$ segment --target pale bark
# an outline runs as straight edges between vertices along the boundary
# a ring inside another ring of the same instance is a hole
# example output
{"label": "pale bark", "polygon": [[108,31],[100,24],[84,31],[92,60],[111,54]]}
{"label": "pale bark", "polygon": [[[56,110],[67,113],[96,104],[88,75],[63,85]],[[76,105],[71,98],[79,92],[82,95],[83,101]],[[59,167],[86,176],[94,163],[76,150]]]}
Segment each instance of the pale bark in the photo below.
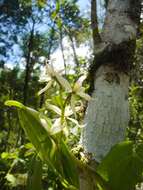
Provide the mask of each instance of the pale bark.
{"label": "pale bark", "polygon": [[92,95],[92,99],[89,103],[85,119],[85,128],[83,132],[82,138],[82,142],[84,146],[86,152],[91,152],[96,161],[100,162],[110,149],[113,145],[123,140],[124,140],[126,127],[128,126],[129,117],[128,94],[129,80],[129,76],[123,72],[119,72],[111,65],[107,65],[105,66],[101,66],[96,73],[95,80],[95,89]]}
{"label": "pale bark", "polygon": [[[88,107],[85,115],[84,126],[81,137],[81,143],[83,146],[86,154],[90,154],[92,159],[98,162],[102,162],[101,161],[114,145],[125,139],[126,129],[128,125],[129,119],[129,112],[128,93],[129,83],[130,69],[132,65],[135,48],[139,17],[140,9],[140,2],[131,0],[109,0],[108,2],[107,11],[103,28],[101,35],[101,42],[96,44],[95,45],[94,56],[95,54],[95,63],[91,66],[90,71],[90,75],[89,79],[92,86],[92,100],[88,103]],[[93,176],[91,176],[91,180],[88,176],[88,171],[83,172],[85,173],[81,173],[80,180],[80,189],[85,190],[96,190],[96,187],[94,183]]]}
{"label": "pale bark", "polygon": [[[104,24],[104,27],[102,35],[102,41],[107,43],[118,44],[131,40],[136,38],[137,27],[137,23],[135,21],[136,18],[132,19],[134,18],[132,17],[137,15],[133,15],[134,13],[131,6],[135,6],[136,5],[131,5],[131,0],[109,0],[108,5],[107,12]],[[135,10],[135,7],[134,8]]]}
{"label": "pale bark", "polygon": [[[129,112],[128,93],[129,83],[130,69],[133,62],[133,58],[135,50],[136,38],[139,21],[140,9],[140,1],[130,0],[108,0],[107,9],[106,15],[102,32],[100,35],[101,37],[101,42],[93,45],[95,45],[94,56],[95,54],[95,62],[91,66],[89,74],[89,79],[91,84],[92,94],[92,100],[88,103],[88,107],[85,115],[84,126],[81,137],[81,143],[84,147],[85,155],[91,155],[90,160],[94,160],[100,162],[110,150],[114,145],[125,139],[126,129],[128,125],[129,119]],[[80,178],[80,189],[85,190],[94,190],[96,189],[94,178],[91,174],[91,179],[87,176],[89,176],[87,171],[81,173]]]}
{"label": "pale bark", "polygon": [[[92,74],[94,85],[94,90],[92,93],[92,100],[89,102],[87,112],[85,118],[85,126],[83,130],[82,135],[81,141],[83,146],[84,146],[85,152],[92,153],[94,160],[101,161],[103,157],[107,154],[113,145],[125,139],[125,135],[126,127],[128,126],[129,116],[128,96],[129,78],[129,69],[131,65],[133,60],[133,56],[135,48],[135,44],[137,29],[137,11],[139,11],[139,1],[133,3],[132,5],[131,0],[109,0],[108,3],[107,11],[103,28],[101,35],[101,43],[96,45],[95,52],[96,66],[92,68]],[[136,10],[136,16],[134,13],[134,9]],[[134,6],[133,10],[132,6]]]}

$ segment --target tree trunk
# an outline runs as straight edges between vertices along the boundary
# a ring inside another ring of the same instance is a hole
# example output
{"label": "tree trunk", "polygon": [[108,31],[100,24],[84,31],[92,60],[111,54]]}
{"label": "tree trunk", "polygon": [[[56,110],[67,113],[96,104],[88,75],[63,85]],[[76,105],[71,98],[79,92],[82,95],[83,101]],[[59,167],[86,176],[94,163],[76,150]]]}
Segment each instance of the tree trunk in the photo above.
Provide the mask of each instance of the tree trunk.
{"label": "tree trunk", "polygon": [[[48,49],[47,58],[48,62],[50,59],[52,48],[54,43],[55,29],[53,26],[51,29],[50,37],[49,38],[50,40],[48,44],[47,43]],[[42,93],[40,97],[40,101],[39,106],[41,109],[43,105],[45,100],[45,93]]]}
{"label": "tree trunk", "polygon": [[94,158],[99,162],[100,162],[110,149],[113,145],[125,139],[125,134],[126,128],[128,125],[129,117],[128,94],[129,80],[129,76],[123,72],[118,70],[111,65],[107,65],[105,66],[101,66],[96,73],[95,80],[95,89],[92,95],[92,99],[89,103],[85,120],[86,125],[82,135],[84,147],[88,152],[92,153]]}
{"label": "tree trunk", "polygon": [[29,39],[28,46],[28,52],[26,57],[26,61],[25,76],[24,82],[23,95],[23,102],[26,106],[27,103],[27,100],[28,90],[30,78],[33,67],[33,62],[31,57],[31,53],[33,49],[33,45],[34,31],[35,23],[33,20],[33,24]]}
{"label": "tree trunk", "polygon": [[[67,32],[68,33],[68,37],[69,37],[71,43],[71,47],[73,52],[74,61],[76,65],[76,68],[79,68],[79,63],[78,56],[77,55],[75,46],[73,37],[72,36],[72,30],[71,32],[69,28]],[[76,69],[75,68],[75,70],[76,70]],[[77,70],[77,72],[78,72],[78,71]]]}
{"label": "tree trunk", "polygon": [[64,65],[65,75],[66,77],[67,73],[67,68],[65,56],[64,52],[63,39],[63,33],[61,27],[60,30],[60,44],[62,56]]}
{"label": "tree trunk", "polygon": [[98,25],[97,10],[97,4],[96,0],[91,0],[91,23],[92,33],[94,48],[94,52],[95,50],[95,48],[96,44],[101,42],[101,38],[99,32]]}
{"label": "tree trunk", "polygon": [[[137,29],[138,28],[140,12],[140,2],[131,0],[109,0],[108,3],[106,15],[103,28],[101,35],[101,42],[96,44],[95,45],[95,58],[94,62],[91,66],[89,73],[92,87],[92,100],[88,104],[88,106],[85,117],[85,126],[82,132],[81,141],[82,144],[86,153],[91,154],[93,159],[99,162],[103,159],[106,154],[110,151],[111,147],[125,139],[126,132],[126,128],[128,125],[129,119],[129,115],[128,92],[129,84],[130,70],[132,66],[135,49]],[[96,189],[91,181],[89,187],[82,188],[82,190],[92,190]],[[83,176],[80,181],[80,187],[85,181],[86,177],[83,179]],[[86,176],[88,174],[82,174]],[[88,178],[87,181],[88,184]]]}

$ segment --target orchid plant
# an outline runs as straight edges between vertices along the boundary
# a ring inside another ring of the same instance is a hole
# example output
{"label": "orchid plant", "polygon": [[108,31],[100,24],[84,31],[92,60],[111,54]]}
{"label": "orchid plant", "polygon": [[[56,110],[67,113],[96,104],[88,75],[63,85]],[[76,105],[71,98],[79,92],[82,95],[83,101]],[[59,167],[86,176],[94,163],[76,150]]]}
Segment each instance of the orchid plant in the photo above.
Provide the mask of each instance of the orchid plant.
{"label": "orchid plant", "polygon": [[[60,103],[56,104],[47,97],[44,106],[44,112],[35,110],[31,108],[25,106],[19,102],[12,100],[7,101],[5,104],[8,106],[13,106],[17,108],[20,123],[26,134],[33,145],[34,146],[38,156],[42,162],[47,164],[55,173],[59,178],[61,182],[65,188],[75,190],[79,188],[79,181],[77,169],[77,165],[78,161],[71,152],[66,144],[67,139],[73,130],[73,126],[76,128],[81,128],[82,126],[78,120],[78,115],[83,109],[83,104],[81,99],[83,99],[90,102],[91,97],[85,93],[85,88],[83,87],[83,83],[87,76],[83,75],[73,84],[70,84],[67,79],[63,78],[61,71],[57,71],[52,64],[46,64],[46,70],[44,75],[40,78],[40,82],[45,83],[45,87],[41,89],[38,93],[39,96],[44,93],[45,93],[51,89],[56,89],[56,97],[58,96]],[[42,164],[37,159],[33,161],[38,163],[34,165],[41,171]],[[54,112],[54,117],[50,118],[49,115],[50,112]],[[55,96],[55,94],[51,94],[51,96]],[[41,180],[40,176],[38,180]],[[41,182],[37,183],[41,185]],[[30,190],[32,188],[30,184]],[[68,126],[72,126],[71,128]],[[66,165],[64,164],[66,161]]]}

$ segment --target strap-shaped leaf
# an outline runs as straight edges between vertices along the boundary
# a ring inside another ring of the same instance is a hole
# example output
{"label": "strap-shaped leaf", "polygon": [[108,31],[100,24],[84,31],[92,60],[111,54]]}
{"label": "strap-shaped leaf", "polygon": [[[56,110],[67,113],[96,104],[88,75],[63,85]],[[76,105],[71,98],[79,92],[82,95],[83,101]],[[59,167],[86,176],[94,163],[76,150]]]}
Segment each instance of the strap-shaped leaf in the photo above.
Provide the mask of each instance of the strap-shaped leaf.
{"label": "strap-shaped leaf", "polygon": [[39,158],[38,160],[38,157],[34,156],[31,161],[29,166],[29,170],[27,184],[27,190],[42,190],[42,162]]}
{"label": "strap-shaped leaf", "polygon": [[103,160],[99,166],[98,169],[98,173],[108,182],[111,189],[112,190],[129,190],[134,189],[136,184],[138,183],[140,178],[143,171],[143,144],[137,145],[130,141],[126,141],[121,143],[120,143],[114,147],[113,147],[109,153]]}
{"label": "strap-shaped leaf", "polygon": [[71,185],[72,183],[75,187],[79,187],[79,182],[77,170],[77,167],[74,160],[73,160],[69,151],[65,143],[64,142],[63,140],[61,143],[61,149],[60,154],[62,163],[64,166],[66,162],[66,166],[64,168],[63,166],[64,173],[66,177],[70,183]]}
{"label": "strap-shaped leaf", "polygon": [[[70,154],[69,150],[68,149],[65,145],[63,140],[58,136],[50,134],[50,131],[46,130],[42,123],[41,122],[41,114],[33,109],[29,108],[18,102],[14,101],[7,101],[5,104],[9,106],[14,106],[19,108],[18,111],[19,118],[21,125],[28,137],[31,142],[34,146],[40,158],[52,168],[54,172],[58,175],[63,183],[67,185],[68,189],[74,189],[78,188],[78,178],[76,166],[75,162]],[[71,183],[71,187],[69,186]]]}
{"label": "strap-shaped leaf", "polygon": [[42,125],[39,117],[39,113],[36,111],[30,108],[25,107],[25,109],[22,109],[18,110],[19,119],[22,126],[29,139],[32,143],[36,149],[41,159],[47,163],[51,165],[50,166],[54,167],[52,162],[54,154],[54,153],[56,150],[56,145],[54,141],[50,136],[47,131]]}

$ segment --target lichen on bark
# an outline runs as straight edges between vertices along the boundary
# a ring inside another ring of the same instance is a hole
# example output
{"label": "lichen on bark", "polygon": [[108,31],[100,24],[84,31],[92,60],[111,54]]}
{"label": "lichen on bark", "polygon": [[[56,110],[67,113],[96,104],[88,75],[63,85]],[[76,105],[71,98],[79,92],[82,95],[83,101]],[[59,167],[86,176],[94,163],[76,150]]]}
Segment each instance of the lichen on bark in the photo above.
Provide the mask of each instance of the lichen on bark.
{"label": "lichen on bark", "polygon": [[[136,44],[136,36],[137,32],[140,8],[139,3],[134,1],[134,10],[131,1],[133,0],[109,0],[105,19],[103,29],[100,35],[101,37],[101,42],[93,45],[95,45],[95,49],[94,56],[95,54],[94,64],[91,65],[89,72],[89,77],[91,89],[90,93],[92,94],[92,100],[89,102],[85,117],[85,126],[82,133],[81,141],[86,151],[87,152],[92,153],[97,161],[101,161],[113,145],[125,139],[126,128],[128,125],[129,118],[128,93],[129,82],[130,72],[132,66]],[[137,13],[135,16],[135,12]]]}

